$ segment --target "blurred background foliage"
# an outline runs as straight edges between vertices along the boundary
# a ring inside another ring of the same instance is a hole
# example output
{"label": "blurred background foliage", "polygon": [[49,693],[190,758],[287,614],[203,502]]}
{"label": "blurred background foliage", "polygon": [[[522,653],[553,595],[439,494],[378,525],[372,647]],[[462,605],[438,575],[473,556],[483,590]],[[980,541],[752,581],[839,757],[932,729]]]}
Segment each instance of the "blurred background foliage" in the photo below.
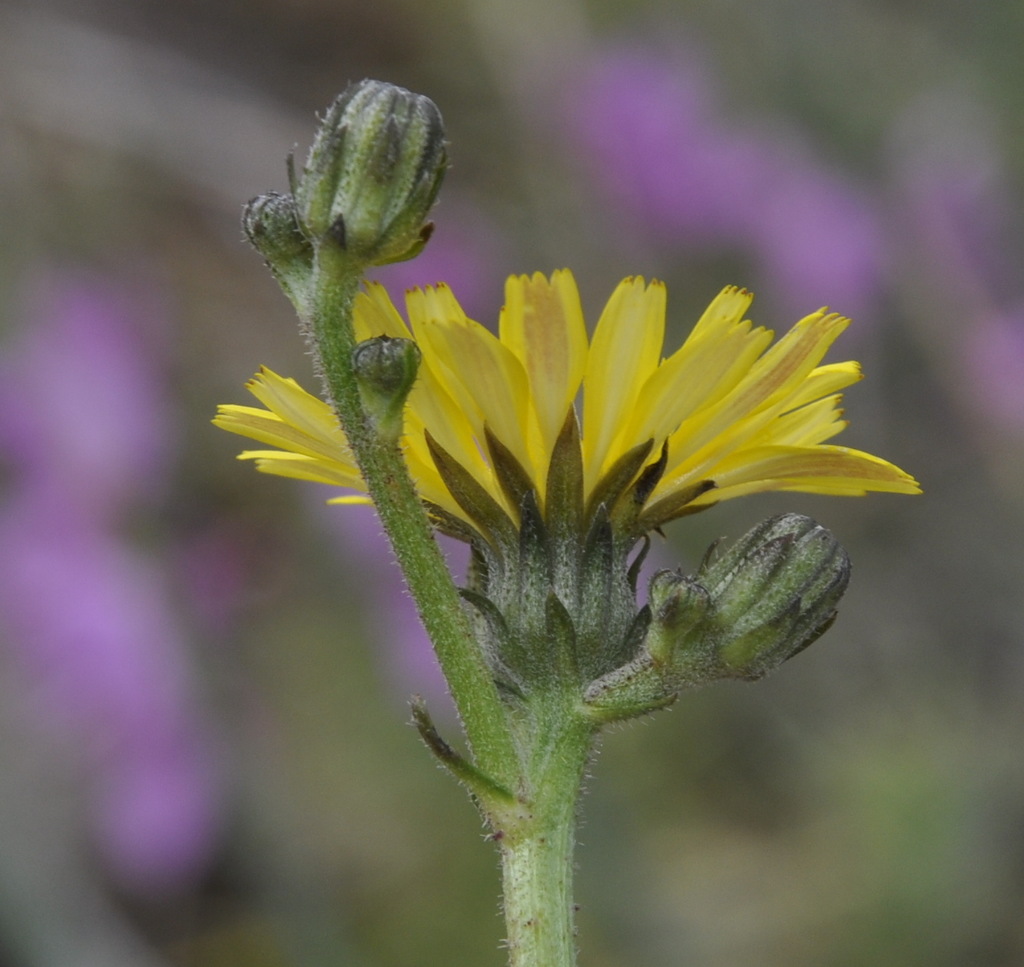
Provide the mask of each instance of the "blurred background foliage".
{"label": "blurred background foliage", "polygon": [[672,342],[725,283],[755,289],[754,321],[781,329],[825,302],[857,319],[832,358],[860,358],[869,377],[847,395],[854,424],[841,441],[883,455],[920,477],[926,496],[843,501],[792,494],[747,498],[674,525],[658,550],[659,564],[694,567],[707,544],[784,508],[815,515],[847,544],[856,570],[838,622],[826,638],[763,684],[720,686],[684,697],[671,712],[606,736],[586,801],[579,874],[581,962],[590,967],[916,967],[1009,967],[1024,963],[1024,734],[1021,567],[1024,449],[1024,108],[1020,69],[1024,6],[939,0],[689,0],[246,0],[4,0],[0,23],[0,963],[14,967],[395,967],[500,963],[497,861],[464,794],[436,769],[407,725],[406,696],[418,690],[441,711],[446,697],[368,510],[324,507],[325,489],[259,476],[233,460],[240,444],[208,424],[217,402],[244,402],[243,381],[262,363],[312,383],[291,310],[238,231],[239,208],[252,194],[285,187],[285,154],[308,145],[314,117],[348,81],[377,76],[432,96],[447,118],[453,165],[436,212],[437,234],[421,259],[379,273],[394,288],[447,280],[476,319],[496,321],[506,274],[573,267],[592,319],[620,277],[635,273],[668,281]]}

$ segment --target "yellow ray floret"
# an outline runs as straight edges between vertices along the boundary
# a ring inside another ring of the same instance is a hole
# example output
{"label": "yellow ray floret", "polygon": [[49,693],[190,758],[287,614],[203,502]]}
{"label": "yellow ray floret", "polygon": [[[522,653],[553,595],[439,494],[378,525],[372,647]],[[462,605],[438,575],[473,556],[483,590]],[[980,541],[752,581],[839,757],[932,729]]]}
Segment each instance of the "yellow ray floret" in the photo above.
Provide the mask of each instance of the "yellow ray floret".
{"label": "yellow ray floret", "polygon": [[[585,500],[630,452],[648,453],[634,475],[658,460],[657,484],[643,498],[648,526],[724,499],[772,489],[850,496],[869,492],[918,493],[917,481],[896,466],[870,454],[825,443],[844,428],[839,392],[862,377],[856,362],[822,364],[823,357],[850,320],[823,309],[803,319],[773,345],[773,333],[745,319],[752,297],[746,290],[728,286],[711,304],[681,347],[664,357],[665,286],[630,277],[616,288],[589,339],[572,273],[510,277],[497,336],[466,316],[446,285],[406,293],[407,326],[381,285],[371,283],[357,298],[354,323],[359,340],[379,335],[416,339],[423,355],[420,370],[407,404],[403,450],[422,499],[474,527],[474,522],[448,491],[427,442],[428,433],[515,521],[519,516],[500,480],[487,437],[498,443],[530,479],[542,509],[553,451],[577,399],[581,400],[578,464],[581,468]],[[214,424],[276,448],[241,453],[262,471],[326,483],[358,492],[335,502],[365,502],[365,486],[335,415],[327,404],[305,392],[296,382],[262,368],[247,386],[264,408],[230,405],[220,407]]]}

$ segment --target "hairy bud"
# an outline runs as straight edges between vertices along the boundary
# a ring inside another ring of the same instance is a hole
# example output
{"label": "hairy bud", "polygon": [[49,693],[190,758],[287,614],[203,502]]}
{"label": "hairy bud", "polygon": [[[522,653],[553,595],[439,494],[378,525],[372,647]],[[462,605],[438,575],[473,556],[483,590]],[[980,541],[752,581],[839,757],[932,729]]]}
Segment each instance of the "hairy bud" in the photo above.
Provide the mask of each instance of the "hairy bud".
{"label": "hairy bud", "polygon": [[383,264],[414,257],[426,243],[431,227],[425,220],[439,190],[447,164],[443,124],[439,110],[429,98],[381,81],[365,80],[345,90],[328,109],[315,136],[305,167],[292,185],[302,232],[316,245],[328,238],[365,264]]}

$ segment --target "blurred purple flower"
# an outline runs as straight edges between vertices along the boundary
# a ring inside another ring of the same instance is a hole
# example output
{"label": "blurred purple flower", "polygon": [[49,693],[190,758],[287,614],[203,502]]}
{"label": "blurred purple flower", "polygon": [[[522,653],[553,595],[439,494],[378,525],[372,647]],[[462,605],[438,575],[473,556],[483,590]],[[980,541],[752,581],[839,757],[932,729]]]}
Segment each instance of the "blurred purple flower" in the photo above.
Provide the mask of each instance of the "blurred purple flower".
{"label": "blurred purple flower", "polygon": [[902,249],[911,254],[910,267],[920,274],[918,286],[928,294],[924,307],[930,340],[947,351],[950,367],[963,370],[954,387],[961,400],[1000,429],[1024,434],[1024,301],[1016,267],[1021,255],[1010,217],[1020,210],[998,144],[994,122],[982,104],[958,91],[932,90],[911,104],[895,123],[890,136],[891,163],[901,205],[897,212]]}
{"label": "blurred purple flower", "polygon": [[251,532],[242,533],[239,523],[228,520],[218,520],[189,535],[176,550],[173,570],[188,600],[191,613],[200,623],[204,632],[215,639],[224,638],[230,633],[251,592],[253,581],[253,562],[259,559],[260,549],[253,546],[254,541]]}
{"label": "blurred purple flower", "polygon": [[89,774],[98,846],[113,872],[134,888],[160,889],[182,884],[197,875],[208,861],[217,826],[218,798],[211,750],[201,718],[186,646],[161,575],[152,559],[133,549],[117,531],[124,511],[152,501],[167,473],[173,433],[151,340],[160,334],[158,316],[110,280],[54,273],[34,291],[27,323],[0,358],[0,440],[7,458],[7,493],[0,514],[0,610],[5,638],[29,682],[29,707],[42,724],[62,734]]}
{"label": "blurred purple flower", "polygon": [[704,60],[683,49],[670,59],[650,50],[626,50],[607,52],[586,75],[580,89],[574,90],[568,110],[570,130],[577,152],[595,180],[646,232],[680,245],[737,249],[752,259],[785,312],[803,314],[826,303],[849,315],[869,315],[881,284],[883,234],[873,202],[839,173],[827,170],[780,129],[766,130],[726,119],[716,105],[713,77]]}
{"label": "blurred purple flower", "polygon": [[569,103],[570,132],[578,142],[580,156],[596,179],[627,213],[641,218],[651,229],[700,244],[734,238],[742,229],[759,176],[755,145],[739,132],[725,129],[716,122],[705,64],[683,52],[671,63],[646,50],[625,50],[607,52],[587,75]]}
{"label": "blurred purple flower", "polygon": [[82,273],[42,274],[31,287],[24,325],[0,360],[0,444],[26,490],[56,475],[65,482],[66,497],[85,513],[107,517],[117,514],[123,503],[145,500],[160,492],[173,448],[174,427],[168,419],[164,383],[154,363],[156,343],[163,339],[167,320],[151,298]]}
{"label": "blurred purple flower", "polygon": [[872,316],[883,278],[885,239],[877,209],[872,199],[837,173],[830,172],[791,145],[779,140],[775,146],[764,143],[762,161],[765,167],[766,189],[752,202],[747,232],[763,280],[776,291],[782,313],[788,316],[801,316],[825,305],[855,319],[867,320]]}
{"label": "blurred purple flower", "polygon": [[1024,435],[1024,305],[1019,305],[1013,310],[980,320],[968,329],[966,358],[968,371],[965,382],[978,408],[1002,428]]}
{"label": "blurred purple flower", "polygon": [[[101,850],[115,872],[133,886],[157,888],[186,880],[198,873],[208,857],[217,825],[211,753],[198,719],[191,672],[186,662],[184,645],[160,576],[150,562],[96,525],[56,501],[52,490],[25,493],[7,503],[0,519],[0,599],[8,643],[20,659],[32,696],[31,709],[42,724],[67,736],[76,745],[92,775],[95,826]],[[162,789],[160,804],[152,793]]]}
{"label": "blurred purple flower", "polygon": [[984,107],[973,100],[945,91],[932,91],[911,104],[891,127],[890,154],[900,205],[897,216],[903,245],[923,254],[922,262],[934,273],[933,282],[945,292],[944,301],[954,300],[981,317],[989,315],[988,308],[1000,297],[999,292],[1017,284],[1016,261],[1009,243],[1007,213],[1018,208],[1008,187],[1005,166]]}

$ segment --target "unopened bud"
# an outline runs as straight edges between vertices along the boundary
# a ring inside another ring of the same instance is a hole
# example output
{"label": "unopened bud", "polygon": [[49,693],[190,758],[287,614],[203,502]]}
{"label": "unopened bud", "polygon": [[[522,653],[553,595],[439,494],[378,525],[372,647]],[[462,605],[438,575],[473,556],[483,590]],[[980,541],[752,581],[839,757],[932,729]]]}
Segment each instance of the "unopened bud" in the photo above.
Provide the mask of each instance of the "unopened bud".
{"label": "unopened bud", "polygon": [[312,246],[300,229],[293,196],[271,193],[253,198],[243,210],[242,227],[247,239],[259,252],[285,292],[302,315],[309,296],[309,284],[312,278],[313,256]]}
{"label": "unopened bud", "polygon": [[345,90],[329,108],[314,139],[305,168],[293,187],[302,231],[316,244],[328,237],[366,265],[380,265],[413,257],[423,248],[431,228],[425,221],[439,189],[447,164],[442,118],[431,99],[384,82],[365,80]]}
{"label": "unopened bud", "polygon": [[711,597],[714,612],[702,631],[708,642],[712,643],[719,676],[758,679],[815,641],[833,621],[839,601],[848,586],[851,565],[844,549],[825,528],[803,515],[785,514],[759,524],[717,561],[705,569],[698,578]]}
{"label": "unopened bud", "polygon": [[385,336],[378,336],[360,343],[353,352],[353,367],[364,408],[378,435],[396,442],[403,430],[403,408],[416,377],[421,357],[420,349],[412,340]]}
{"label": "unopened bud", "polygon": [[648,596],[649,621],[639,653],[629,662],[589,684],[583,699],[595,721],[605,722],[628,718],[665,705],[683,688],[698,686],[725,678],[759,679],[813,642],[830,626],[849,580],[850,566],[847,554],[829,532],[809,518],[790,513],[767,520],[750,531],[716,562],[703,568],[695,578],[660,570],[650,581]]}
{"label": "unopened bud", "polygon": [[648,592],[648,604],[651,614],[651,623],[643,646],[656,663],[663,665],[670,662],[680,642],[686,639],[692,629],[706,617],[710,606],[710,598],[707,591],[697,581],[678,572],[664,570],[656,573],[651,579]]}

